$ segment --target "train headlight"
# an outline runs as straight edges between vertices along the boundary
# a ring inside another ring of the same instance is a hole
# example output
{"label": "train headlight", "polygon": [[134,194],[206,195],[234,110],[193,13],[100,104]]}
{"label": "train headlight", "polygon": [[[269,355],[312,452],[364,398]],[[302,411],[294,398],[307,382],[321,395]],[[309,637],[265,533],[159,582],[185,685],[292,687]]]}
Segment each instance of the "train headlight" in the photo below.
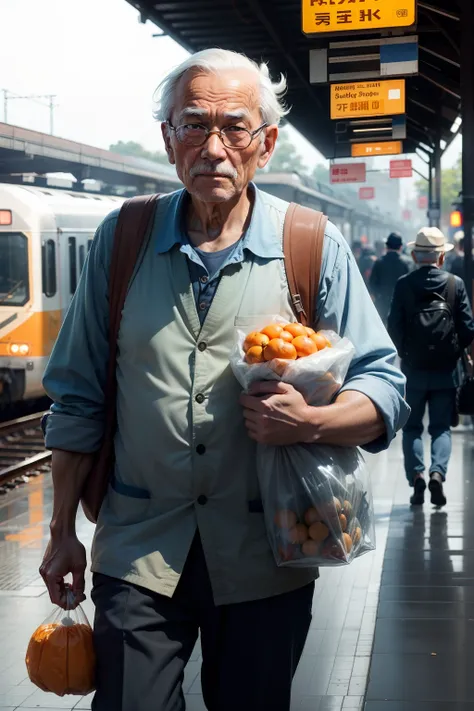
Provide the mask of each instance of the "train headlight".
{"label": "train headlight", "polygon": [[24,356],[26,355],[30,352],[30,348],[28,344],[20,343],[13,343],[9,345],[9,350],[12,355],[20,355]]}

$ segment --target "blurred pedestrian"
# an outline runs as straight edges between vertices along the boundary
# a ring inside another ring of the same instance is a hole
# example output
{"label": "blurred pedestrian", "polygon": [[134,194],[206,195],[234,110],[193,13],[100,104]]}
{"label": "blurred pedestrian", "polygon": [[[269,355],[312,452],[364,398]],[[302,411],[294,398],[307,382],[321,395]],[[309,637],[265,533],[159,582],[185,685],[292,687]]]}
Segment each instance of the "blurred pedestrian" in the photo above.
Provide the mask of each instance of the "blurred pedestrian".
{"label": "blurred pedestrian", "polygon": [[368,287],[380,316],[385,325],[386,324],[395,285],[398,279],[409,272],[409,269],[405,258],[401,254],[403,243],[402,237],[396,233],[391,233],[388,237],[385,243],[386,249],[386,253],[374,263],[371,272],[368,283]]}
{"label": "blurred pedestrian", "polygon": [[426,227],[419,232],[414,242],[408,244],[413,247],[412,257],[418,269],[400,279],[396,284],[388,320],[388,331],[397,348],[401,361],[401,367],[407,378],[406,398],[412,412],[403,430],[403,450],[406,476],[414,491],[409,502],[413,505],[423,505],[426,486],[424,475],[425,468],[422,437],[424,412],[427,404],[429,412],[429,433],[431,437],[431,464],[429,469],[431,502],[439,507],[447,504],[443,488],[451,452],[451,425],[455,416],[455,401],[457,381],[457,364],[463,349],[470,345],[474,338],[474,320],[464,283],[461,279],[442,270],[446,252],[453,250],[453,244],[447,244],[443,233],[436,227]]}

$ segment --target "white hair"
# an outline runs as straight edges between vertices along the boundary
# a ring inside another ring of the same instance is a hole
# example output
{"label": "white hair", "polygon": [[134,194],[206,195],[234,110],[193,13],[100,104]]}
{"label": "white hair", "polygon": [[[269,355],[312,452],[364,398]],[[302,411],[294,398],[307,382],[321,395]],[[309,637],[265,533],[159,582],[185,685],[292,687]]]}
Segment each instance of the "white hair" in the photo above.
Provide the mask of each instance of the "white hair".
{"label": "white hair", "polygon": [[266,63],[258,64],[243,54],[218,48],[209,48],[191,55],[167,75],[154,92],[153,98],[155,103],[154,118],[159,121],[170,121],[175,95],[176,86],[185,72],[191,69],[198,69],[210,73],[217,73],[230,69],[246,69],[251,71],[259,78],[260,94],[260,105],[262,121],[268,124],[279,124],[280,121],[289,111],[282,99],[287,90],[287,83],[285,77],[281,74],[278,82],[273,83]]}
{"label": "white hair", "polygon": [[437,264],[441,255],[443,252],[436,251],[432,250],[414,250],[414,254],[415,254],[418,265],[423,266]]}

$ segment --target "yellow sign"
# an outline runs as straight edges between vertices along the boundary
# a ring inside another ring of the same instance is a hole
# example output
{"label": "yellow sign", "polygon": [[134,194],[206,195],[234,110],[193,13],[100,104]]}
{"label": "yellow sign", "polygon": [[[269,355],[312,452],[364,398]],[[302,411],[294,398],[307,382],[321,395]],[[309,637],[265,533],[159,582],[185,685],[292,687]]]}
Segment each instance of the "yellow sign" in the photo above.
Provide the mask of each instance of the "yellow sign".
{"label": "yellow sign", "polygon": [[351,31],[363,31],[368,32],[384,28],[403,27],[411,26],[415,23],[416,9],[416,0],[302,0],[302,31],[306,34],[346,32]]}
{"label": "yellow sign", "polygon": [[351,149],[351,157],[383,156],[381,155],[400,155],[403,151],[403,146],[401,141],[384,141],[382,142],[374,142],[368,143],[352,144]]}
{"label": "yellow sign", "polygon": [[405,113],[405,79],[389,80],[335,84],[331,85],[331,106],[330,111],[331,119],[344,119],[392,115]]}

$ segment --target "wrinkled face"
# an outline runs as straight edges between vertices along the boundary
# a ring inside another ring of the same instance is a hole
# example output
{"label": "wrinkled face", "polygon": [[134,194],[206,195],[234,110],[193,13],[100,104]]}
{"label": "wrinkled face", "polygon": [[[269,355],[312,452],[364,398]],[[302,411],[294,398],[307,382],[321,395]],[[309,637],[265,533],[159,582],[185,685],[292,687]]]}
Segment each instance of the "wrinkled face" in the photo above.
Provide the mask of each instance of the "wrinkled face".
{"label": "wrinkled face", "polygon": [[[263,168],[268,162],[273,152],[278,132],[276,124],[263,128],[246,148],[241,149],[226,147],[217,133],[210,134],[205,143],[199,147],[186,145],[179,141],[175,132],[163,122],[162,131],[170,163],[175,164],[177,172],[189,193],[204,202],[213,203],[228,201],[239,196],[253,177],[257,167]],[[216,74],[203,72],[199,70],[189,70],[182,77],[176,88],[173,110],[169,120],[173,127],[188,126],[190,131],[202,126],[214,131],[225,129],[238,132],[239,127],[253,131],[262,125],[258,80],[250,70],[229,70]]]}

